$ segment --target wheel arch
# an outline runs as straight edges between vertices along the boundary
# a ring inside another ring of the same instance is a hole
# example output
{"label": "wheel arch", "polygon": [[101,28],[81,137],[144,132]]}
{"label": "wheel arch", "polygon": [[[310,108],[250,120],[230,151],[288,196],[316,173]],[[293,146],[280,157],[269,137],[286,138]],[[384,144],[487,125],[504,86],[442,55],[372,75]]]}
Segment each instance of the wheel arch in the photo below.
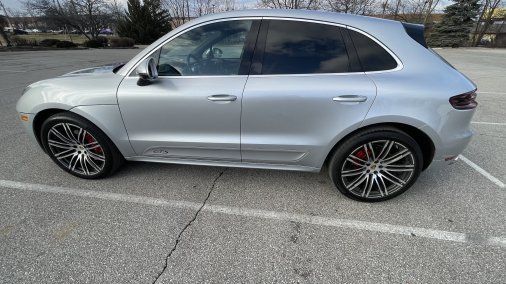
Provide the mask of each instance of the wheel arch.
{"label": "wheel arch", "polygon": [[361,131],[373,128],[382,127],[393,127],[400,130],[404,132],[413,138],[417,143],[422,151],[423,159],[423,165],[422,170],[426,170],[431,163],[434,157],[436,151],[434,142],[429,135],[419,128],[413,126],[408,124],[395,122],[387,122],[385,123],[377,123],[364,126],[356,129],[343,137],[334,145],[325,158],[324,165],[328,165],[329,161],[335,152],[344,141],[353,135]]}
{"label": "wheel arch", "polygon": [[47,153],[47,151],[44,147],[42,143],[40,134],[42,125],[48,118],[56,114],[64,112],[69,112],[69,111],[65,109],[53,108],[48,108],[50,109],[45,109],[39,112],[34,116],[32,126],[34,135],[38,144],[43,150],[43,151]]}
{"label": "wheel arch", "polygon": [[[68,113],[83,119],[89,123],[100,129],[124,157],[131,156],[133,151],[129,143],[129,142],[122,120],[118,116],[110,115],[112,111],[101,111],[101,109],[95,110],[95,114],[93,111],[88,112],[88,106],[83,107],[76,107],[69,110],[56,108],[50,108],[42,110],[35,115],[32,125],[35,137],[38,143],[43,150],[47,152],[42,143],[40,135],[41,127],[45,120],[54,115],[60,113]],[[100,122],[100,120],[95,117],[99,117],[101,112],[103,113],[107,113],[109,119],[106,124]],[[110,105],[104,106],[105,108],[115,106]],[[116,135],[119,131],[120,135]],[[121,131],[123,130],[125,134]]]}

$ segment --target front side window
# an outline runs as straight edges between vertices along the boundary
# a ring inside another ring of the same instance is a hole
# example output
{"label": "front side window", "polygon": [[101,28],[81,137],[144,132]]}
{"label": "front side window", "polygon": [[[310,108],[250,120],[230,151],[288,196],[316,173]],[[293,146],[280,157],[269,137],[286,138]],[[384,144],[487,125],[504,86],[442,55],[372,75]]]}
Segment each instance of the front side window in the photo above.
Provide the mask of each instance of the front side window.
{"label": "front side window", "polygon": [[252,24],[252,20],[236,20],[209,24],[191,30],[170,41],[162,47],[159,56],[158,71],[160,76],[191,76],[214,75],[238,75],[242,57],[244,52],[246,40]]}
{"label": "front side window", "polygon": [[272,20],[269,24],[262,65],[262,74],[300,74],[323,73],[341,73],[349,71],[349,63],[347,51],[341,33],[341,28],[336,26],[299,21]]}

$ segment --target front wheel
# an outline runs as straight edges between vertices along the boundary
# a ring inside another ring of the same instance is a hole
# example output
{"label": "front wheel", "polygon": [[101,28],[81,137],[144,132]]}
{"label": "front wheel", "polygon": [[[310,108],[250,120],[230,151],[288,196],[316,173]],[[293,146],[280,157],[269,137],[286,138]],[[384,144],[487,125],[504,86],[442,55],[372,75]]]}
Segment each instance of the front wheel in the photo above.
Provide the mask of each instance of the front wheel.
{"label": "front wheel", "polygon": [[369,202],[382,201],[392,198],[406,191],[416,180],[421,172],[423,161],[422,153],[416,141],[404,132],[395,128],[381,127],[359,132],[346,140],[338,148],[329,164],[329,174],[337,189],[346,196],[356,200]]}
{"label": "front wheel", "polygon": [[54,115],[49,118],[42,124],[41,133],[41,141],[48,154],[56,164],[66,171],[73,175],[81,178],[92,179],[101,178],[112,174],[123,162],[123,158],[115,146],[104,133],[90,122],[72,113],[60,113]]}

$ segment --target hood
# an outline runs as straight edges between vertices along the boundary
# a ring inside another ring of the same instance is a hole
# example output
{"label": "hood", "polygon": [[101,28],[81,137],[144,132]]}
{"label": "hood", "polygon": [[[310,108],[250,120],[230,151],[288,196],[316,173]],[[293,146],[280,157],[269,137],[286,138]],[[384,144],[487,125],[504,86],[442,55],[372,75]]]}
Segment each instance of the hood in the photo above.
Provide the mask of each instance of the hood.
{"label": "hood", "polygon": [[18,112],[31,113],[37,113],[42,110],[50,108],[68,110],[78,106],[105,105],[118,105],[116,94],[119,85],[124,77],[113,72],[113,66],[104,67],[91,68],[70,73],[66,75],[37,82],[26,87],[16,106]]}
{"label": "hood", "polygon": [[120,67],[124,65],[124,63],[112,63],[114,64],[109,64],[97,67],[88,68],[75,71],[62,75],[63,77],[70,76],[71,76],[94,75],[108,73],[115,73],[116,68]]}

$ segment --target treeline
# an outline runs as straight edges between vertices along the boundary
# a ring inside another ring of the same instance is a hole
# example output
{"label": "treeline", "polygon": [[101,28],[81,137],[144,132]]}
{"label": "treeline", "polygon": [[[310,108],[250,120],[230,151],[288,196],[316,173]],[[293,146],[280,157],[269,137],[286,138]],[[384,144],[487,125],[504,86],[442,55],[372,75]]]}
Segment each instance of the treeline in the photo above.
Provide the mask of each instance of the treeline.
{"label": "treeline", "polygon": [[455,0],[441,12],[442,0],[259,0],[248,7],[237,0],[128,0],[126,8],[121,0],[23,0],[24,8],[20,11],[10,11],[11,16],[27,16],[41,18],[50,25],[69,28],[83,34],[91,40],[98,37],[103,28],[112,28],[119,36],[132,38],[139,44],[149,44],[172,29],[196,17],[212,13],[249,8],[307,9],[331,11],[379,17],[414,23],[424,24],[427,29],[428,42],[433,46],[453,46],[478,45],[487,31],[497,18],[503,18],[503,26],[506,21],[505,0]]}

